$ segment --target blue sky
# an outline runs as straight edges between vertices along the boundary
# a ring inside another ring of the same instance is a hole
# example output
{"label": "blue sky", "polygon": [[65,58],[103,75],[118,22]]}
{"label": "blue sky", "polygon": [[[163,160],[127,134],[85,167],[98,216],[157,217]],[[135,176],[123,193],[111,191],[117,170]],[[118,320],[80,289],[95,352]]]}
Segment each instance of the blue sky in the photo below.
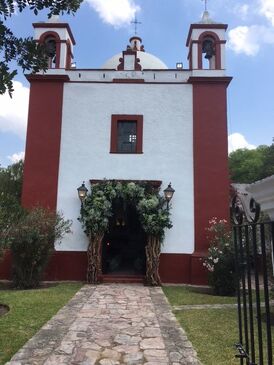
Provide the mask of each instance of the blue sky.
{"label": "blue sky", "polygon": [[[208,0],[208,9],[213,20],[229,24],[227,39],[227,75],[234,77],[228,91],[228,124],[230,148],[245,147],[251,148],[263,144],[270,145],[274,136],[274,0]],[[131,23],[136,13],[141,24],[138,29],[138,33],[143,39],[146,51],[159,57],[172,69],[179,60],[187,67],[187,51],[185,44],[190,24],[200,20],[204,7],[202,0],[85,0],[75,16],[62,16],[61,21],[70,23],[76,42],[74,52],[77,68],[98,68],[111,56],[125,49],[129,38],[135,32]],[[19,69],[15,84],[15,92],[12,100],[6,95],[0,97],[0,165],[5,166],[22,156],[24,152],[28,101],[28,82]],[[28,10],[11,17],[7,23],[17,36],[33,36],[32,22],[47,20],[46,11],[35,16]]]}

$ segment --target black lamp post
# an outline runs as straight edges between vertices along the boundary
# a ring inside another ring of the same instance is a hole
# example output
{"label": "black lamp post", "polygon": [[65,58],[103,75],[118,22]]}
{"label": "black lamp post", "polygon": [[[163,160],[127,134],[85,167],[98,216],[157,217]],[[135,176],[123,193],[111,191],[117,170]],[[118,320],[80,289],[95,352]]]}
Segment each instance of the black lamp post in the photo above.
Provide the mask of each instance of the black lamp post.
{"label": "black lamp post", "polygon": [[167,210],[169,207],[169,203],[171,200],[174,194],[175,190],[172,187],[170,182],[168,186],[164,191],[165,200],[167,201]]}
{"label": "black lamp post", "polygon": [[81,202],[81,205],[83,205],[83,203],[87,195],[88,189],[86,187],[84,181],[81,186],[77,188],[78,194],[78,196]]}

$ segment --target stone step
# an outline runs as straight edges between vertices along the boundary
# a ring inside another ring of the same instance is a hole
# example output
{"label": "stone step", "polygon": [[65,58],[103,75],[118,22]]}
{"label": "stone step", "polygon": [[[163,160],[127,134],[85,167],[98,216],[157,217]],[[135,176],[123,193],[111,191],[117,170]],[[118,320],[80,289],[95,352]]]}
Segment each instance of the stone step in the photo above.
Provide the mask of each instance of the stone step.
{"label": "stone step", "polygon": [[145,276],[141,275],[124,275],[106,274],[100,276],[100,281],[103,283],[130,283],[136,283],[143,284],[145,279]]}

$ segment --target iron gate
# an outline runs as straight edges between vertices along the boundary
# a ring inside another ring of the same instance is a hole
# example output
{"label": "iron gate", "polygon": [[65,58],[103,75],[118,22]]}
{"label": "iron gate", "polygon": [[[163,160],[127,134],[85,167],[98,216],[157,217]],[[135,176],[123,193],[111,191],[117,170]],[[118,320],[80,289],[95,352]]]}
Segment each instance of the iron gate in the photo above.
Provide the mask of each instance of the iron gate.
{"label": "iron gate", "polygon": [[237,288],[239,337],[239,341],[236,345],[238,352],[236,356],[239,360],[241,365],[245,364],[250,365],[273,365],[273,351],[272,347],[273,329],[273,313],[273,302],[270,297],[273,274],[273,254],[274,246],[273,242],[274,234],[274,222],[260,222],[260,206],[253,200],[239,194],[234,197],[232,204],[233,236],[235,251],[235,262],[238,287]]}

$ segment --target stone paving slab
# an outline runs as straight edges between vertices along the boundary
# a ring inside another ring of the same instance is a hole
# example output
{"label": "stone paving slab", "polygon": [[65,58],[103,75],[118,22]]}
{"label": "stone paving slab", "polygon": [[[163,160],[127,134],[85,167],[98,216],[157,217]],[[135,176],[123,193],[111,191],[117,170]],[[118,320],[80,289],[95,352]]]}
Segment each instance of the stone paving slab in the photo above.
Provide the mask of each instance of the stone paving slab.
{"label": "stone paving slab", "polygon": [[164,295],[161,288],[151,288],[140,285],[126,284],[108,284],[110,285],[90,286],[86,285],[31,339],[13,357],[6,365],[115,365],[200,365],[195,352],[185,333],[178,324]]}

